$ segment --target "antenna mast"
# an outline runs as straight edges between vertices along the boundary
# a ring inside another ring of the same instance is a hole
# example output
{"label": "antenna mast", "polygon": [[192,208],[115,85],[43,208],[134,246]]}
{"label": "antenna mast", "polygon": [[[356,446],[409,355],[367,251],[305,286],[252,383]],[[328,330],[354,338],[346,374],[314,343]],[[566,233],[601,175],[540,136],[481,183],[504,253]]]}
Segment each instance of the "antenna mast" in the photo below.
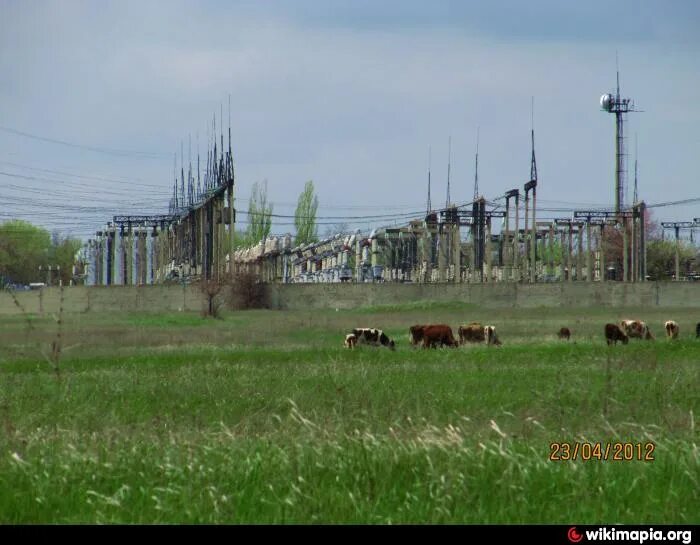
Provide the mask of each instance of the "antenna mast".
{"label": "antenna mast", "polygon": [[479,142],[479,127],[477,127],[476,153],[475,156],[475,169],[474,190],[473,201],[477,201],[479,197],[478,174],[478,164]]}
{"label": "antenna mast", "polygon": [[638,201],[638,148],[637,135],[635,132],[635,154],[634,177],[634,185],[633,204],[636,204]]}
{"label": "antenna mast", "polygon": [[229,94],[228,101],[228,160],[228,167],[227,179],[229,180],[233,179],[233,162],[231,144],[231,94]]}
{"label": "antenna mast", "polygon": [[450,197],[450,182],[451,160],[451,136],[449,136],[448,141],[448,157],[447,180],[447,188],[446,205],[447,209],[450,205],[451,198]]}
{"label": "antenna mast", "polygon": [[219,171],[219,177],[217,181],[217,188],[222,180],[225,173],[225,150],[224,146],[223,117],[223,103],[220,103],[221,110],[220,113],[220,135],[221,155]]}
{"label": "antenna mast", "polygon": [[[615,114],[616,120],[616,157],[615,180],[615,211],[619,213],[625,206],[625,198],[624,200],[626,171],[625,166],[625,159],[626,155],[625,150],[624,127],[625,114],[636,111],[632,99],[622,97],[620,93],[619,70],[616,66],[616,83],[617,85],[615,94],[606,94],[601,97],[600,102],[602,109],[607,112]],[[616,55],[616,64],[617,66],[617,53]]]}
{"label": "antenna mast", "polygon": [[191,206],[194,204],[194,187],[193,183],[192,162],[192,154],[191,137],[191,133],[189,133],[188,138],[188,145],[189,149],[188,154],[188,160],[189,164],[188,169],[187,189],[188,197],[188,205]]}
{"label": "antenna mast", "polygon": [[532,97],[531,108],[531,140],[532,144],[531,165],[531,170],[530,181],[537,181],[537,171],[535,151],[534,132],[534,97]]}
{"label": "antenna mast", "polygon": [[184,177],[184,142],[185,141],[181,140],[181,171],[180,176],[181,174],[180,198],[180,205],[183,209],[185,207],[186,197]]}
{"label": "antenna mast", "polygon": [[196,200],[199,200],[201,196],[200,169],[200,153],[199,136],[199,132],[197,132],[197,179],[196,196]]}
{"label": "antenna mast", "polygon": [[173,177],[174,181],[173,190],[173,202],[171,212],[176,212],[178,205],[178,195],[177,188],[178,184],[177,169],[177,156],[176,151],[173,155]]}
{"label": "antenna mast", "polygon": [[428,174],[428,186],[427,209],[427,214],[429,214],[431,210],[432,207],[431,202],[431,146],[429,146],[429,151]]}

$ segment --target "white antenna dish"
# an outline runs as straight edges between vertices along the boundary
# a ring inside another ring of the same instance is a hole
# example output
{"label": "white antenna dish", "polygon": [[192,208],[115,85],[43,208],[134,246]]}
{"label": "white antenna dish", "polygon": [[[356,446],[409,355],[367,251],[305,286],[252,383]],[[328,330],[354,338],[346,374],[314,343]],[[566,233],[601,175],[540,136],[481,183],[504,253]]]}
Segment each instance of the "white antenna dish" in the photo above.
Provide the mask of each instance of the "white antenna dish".
{"label": "white antenna dish", "polygon": [[603,110],[610,112],[612,108],[612,96],[609,94],[605,94],[601,96],[600,100],[600,104]]}

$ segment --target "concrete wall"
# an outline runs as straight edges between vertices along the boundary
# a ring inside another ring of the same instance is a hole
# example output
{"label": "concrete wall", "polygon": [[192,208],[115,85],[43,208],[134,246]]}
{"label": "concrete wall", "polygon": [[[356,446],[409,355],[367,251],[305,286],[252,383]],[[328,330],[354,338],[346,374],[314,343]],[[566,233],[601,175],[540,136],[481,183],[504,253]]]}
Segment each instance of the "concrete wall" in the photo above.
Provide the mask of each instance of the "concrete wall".
{"label": "concrete wall", "polygon": [[598,306],[623,307],[653,306],[670,307],[700,307],[700,283],[649,283],[625,284],[617,282],[592,283],[569,283],[526,284],[508,283],[480,284],[304,284],[270,285],[270,307],[284,309],[333,308],[346,309],[360,306],[404,303],[423,300],[445,302],[459,301],[486,307],[520,307],[524,308],[570,306],[575,307]]}
{"label": "concrete wall", "polygon": [[[152,285],[148,286],[82,286],[64,287],[63,312],[102,312],[106,311],[149,312],[176,311],[182,310],[193,311],[202,311],[205,300],[198,286],[184,286]],[[59,313],[61,296],[60,288],[45,288],[35,291],[19,292],[15,294],[17,301],[26,312],[38,314]],[[17,314],[21,312],[11,294],[0,290],[0,314]]]}
{"label": "concrete wall", "polygon": [[[307,284],[271,284],[267,286],[270,307],[274,309],[311,309],[332,308],[347,309],[361,306],[394,304],[418,301],[461,302],[488,307],[520,307],[524,308],[569,306],[574,307],[598,306],[623,307],[655,306],[664,307],[700,307],[700,283],[654,283],[626,284],[615,282],[601,283],[554,283],[533,285],[510,283],[478,284],[355,284],[329,283]],[[64,312],[123,311],[129,312],[202,311],[206,302],[198,286],[150,285],[151,286],[64,287]],[[60,305],[60,288],[46,288],[41,290],[16,293],[16,299],[27,313],[58,313]],[[0,290],[0,314],[19,314],[20,310],[9,293]]]}

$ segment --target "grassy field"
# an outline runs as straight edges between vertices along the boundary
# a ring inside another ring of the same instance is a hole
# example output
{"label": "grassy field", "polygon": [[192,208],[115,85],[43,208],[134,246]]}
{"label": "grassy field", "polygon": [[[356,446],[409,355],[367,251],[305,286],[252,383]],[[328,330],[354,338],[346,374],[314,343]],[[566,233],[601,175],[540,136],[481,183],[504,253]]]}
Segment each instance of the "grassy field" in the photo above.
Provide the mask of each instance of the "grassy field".
{"label": "grassy field", "polygon": [[[73,314],[64,316],[61,359],[57,370],[48,362],[58,326],[54,316],[0,317],[0,523],[577,523],[700,523],[700,456],[697,418],[700,413],[700,341],[693,336],[700,309],[575,309],[507,310],[479,309],[455,302],[450,304],[409,304],[335,312],[250,311],[226,314],[222,320],[204,319],[195,314]],[[406,331],[413,323],[444,322],[455,326],[474,320],[496,325],[504,347],[477,346],[426,351],[409,348]],[[550,461],[551,443],[578,442],[654,443],[653,461]],[[630,317],[647,320],[658,340],[608,348],[602,336],[604,323]],[[397,350],[341,347],[345,333],[355,326],[381,327],[397,341]],[[681,339],[671,343],[662,337],[662,322],[673,318],[681,325]],[[554,336],[563,324],[573,330],[572,342],[561,342]]]}

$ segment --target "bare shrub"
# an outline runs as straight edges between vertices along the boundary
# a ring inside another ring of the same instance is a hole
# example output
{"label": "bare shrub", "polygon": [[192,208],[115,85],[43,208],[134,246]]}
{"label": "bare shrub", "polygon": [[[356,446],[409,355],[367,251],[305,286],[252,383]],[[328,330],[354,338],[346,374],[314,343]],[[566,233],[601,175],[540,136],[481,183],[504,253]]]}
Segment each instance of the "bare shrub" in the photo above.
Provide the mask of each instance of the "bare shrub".
{"label": "bare shrub", "polygon": [[213,279],[201,281],[200,288],[206,299],[206,306],[202,313],[203,317],[221,318],[221,313],[222,303],[221,298],[218,297],[224,286],[224,282]]}
{"label": "bare shrub", "polygon": [[[52,342],[50,348],[50,354],[46,353],[43,348],[39,348],[41,353],[52,368],[55,374],[56,379],[60,379],[60,362],[63,344],[63,330],[64,298],[64,288],[62,284],[60,287],[60,302],[58,315],[53,317],[57,323],[57,331],[55,339]],[[27,328],[26,329],[27,335],[36,329],[32,323],[30,315],[18,300],[14,290],[8,289],[14,303],[20,311],[25,320]]]}
{"label": "bare shrub", "polygon": [[234,274],[230,282],[228,297],[231,308],[240,309],[246,309],[267,308],[267,290],[266,286],[262,281],[259,275],[251,272],[242,271]]}
{"label": "bare shrub", "polygon": [[50,354],[48,354],[42,349],[41,351],[48,364],[51,366],[55,374],[55,378],[59,381],[61,377],[60,368],[60,362],[62,353],[63,345],[64,299],[64,288],[61,284],[60,291],[60,302],[58,316],[54,315],[54,318],[57,323],[57,330],[55,339],[52,341],[51,346]]}
{"label": "bare shrub", "polygon": [[10,294],[12,298],[14,303],[20,311],[25,320],[27,327],[27,331],[32,331],[34,328],[29,314],[19,301],[16,295],[15,290],[11,288],[7,288],[8,293]]}

